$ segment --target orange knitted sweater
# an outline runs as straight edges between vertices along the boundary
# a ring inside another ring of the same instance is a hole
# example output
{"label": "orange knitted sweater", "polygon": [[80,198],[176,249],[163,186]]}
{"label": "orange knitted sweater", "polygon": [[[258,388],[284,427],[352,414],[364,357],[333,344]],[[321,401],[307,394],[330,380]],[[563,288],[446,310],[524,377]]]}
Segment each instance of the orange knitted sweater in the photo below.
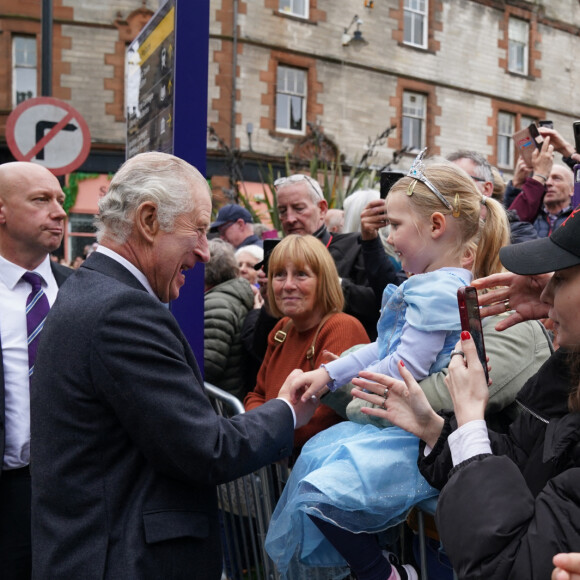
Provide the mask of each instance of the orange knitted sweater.
{"label": "orange knitted sweater", "polygon": [[[369,339],[361,323],[352,316],[342,313],[336,313],[325,322],[318,335],[315,346],[314,367],[305,356],[311,345],[318,326],[303,332],[298,332],[295,326],[291,326],[284,342],[280,344],[274,340],[276,332],[284,328],[289,321],[289,317],[282,318],[268,335],[268,347],[257,377],[256,387],[245,396],[244,403],[245,409],[250,410],[277,396],[282,385],[291,371],[298,368],[304,371],[309,371],[320,366],[324,361],[323,350],[339,355],[353,345],[369,343]],[[313,435],[343,420],[332,409],[321,404],[308,424],[295,431],[294,443],[295,447],[301,447]]]}

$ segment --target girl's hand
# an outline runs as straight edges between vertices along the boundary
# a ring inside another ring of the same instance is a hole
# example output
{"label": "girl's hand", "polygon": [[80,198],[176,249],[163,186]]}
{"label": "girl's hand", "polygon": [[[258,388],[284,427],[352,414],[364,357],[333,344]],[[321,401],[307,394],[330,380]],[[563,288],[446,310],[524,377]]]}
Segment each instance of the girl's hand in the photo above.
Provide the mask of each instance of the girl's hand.
{"label": "girl's hand", "polygon": [[551,580],[580,580],[580,553],[560,553],[553,557],[553,562],[556,567],[551,576]]}
{"label": "girl's hand", "polygon": [[404,364],[399,362],[399,371],[405,382],[386,375],[364,371],[360,371],[360,378],[353,379],[352,383],[358,388],[352,390],[353,396],[367,401],[377,406],[371,408],[365,407],[361,408],[361,413],[383,418],[424,440],[430,447],[434,447],[441,433],[445,421],[432,408],[422,390]]}
{"label": "girl's hand", "polygon": [[323,368],[319,368],[315,370],[303,373],[288,382],[293,395],[293,401],[300,399],[304,403],[313,398],[320,398],[316,396],[321,395],[328,391],[327,383],[331,380],[327,371]]}
{"label": "girl's hand", "polygon": [[453,401],[456,419],[459,427],[468,422],[475,420],[483,419],[489,396],[489,391],[483,368],[477,354],[475,344],[469,332],[463,331],[461,335],[461,340],[457,344],[455,350],[464,352],[464,356],[452,356],[448,367],[449,373],[444,380]]}
{"label": "girl's hand", "polygon": [[549,305],[540,300],[541,293],[551,278],[551,273],[532,276],[523,276],[506,272],[474,280],[471,284],[479,290],[491,288],[487,293],[479,293],[478,300],[481,307],[480,314],[482,318],[511,311],[510,317],[504,318],[494,327],[499,331],[504,330],[522,321],[540,319],[548,317]]}

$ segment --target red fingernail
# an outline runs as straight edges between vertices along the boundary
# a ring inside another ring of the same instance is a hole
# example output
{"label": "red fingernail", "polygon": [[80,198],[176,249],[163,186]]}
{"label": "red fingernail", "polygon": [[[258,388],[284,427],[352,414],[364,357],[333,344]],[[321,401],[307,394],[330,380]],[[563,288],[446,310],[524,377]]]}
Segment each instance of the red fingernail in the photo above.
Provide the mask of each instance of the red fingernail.
{"label": "red fingernail", "polygon": [[462,331],[461,334],[461,340],[469,340],[471,337],[470,333],[467,331]]}
{"label": "red fingernail", "polygon": [[405,367],[405,365],[403,361],[401,359],[400,361],[400,365],[403,367]]}

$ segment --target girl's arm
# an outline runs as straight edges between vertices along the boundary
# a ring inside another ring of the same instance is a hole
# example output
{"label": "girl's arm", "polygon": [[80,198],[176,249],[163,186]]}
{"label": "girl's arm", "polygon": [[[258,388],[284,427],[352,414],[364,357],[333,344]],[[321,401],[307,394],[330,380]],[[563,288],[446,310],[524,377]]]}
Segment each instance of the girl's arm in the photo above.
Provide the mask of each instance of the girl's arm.
{"label": "girl's arm", "polygon": [[400,343],[394,352],[364,368],[371,372],[385,374],[400,379],[398,364],[402,360],[408,370],[417,381],[421,380],[428,376],[430,369],[444,345],[447,334],[447,331],[433,331],[429,332],[418,330],[406,322],[402,330]]}

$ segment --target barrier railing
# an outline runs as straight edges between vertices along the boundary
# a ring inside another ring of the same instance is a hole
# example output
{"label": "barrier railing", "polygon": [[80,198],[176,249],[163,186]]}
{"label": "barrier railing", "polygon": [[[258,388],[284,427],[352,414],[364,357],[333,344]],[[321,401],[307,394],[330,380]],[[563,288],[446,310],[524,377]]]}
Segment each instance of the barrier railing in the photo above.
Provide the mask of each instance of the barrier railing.
{"label": "barrier railing", "polygon": [[[272,464],[250,474],[218,487],[218,499],[220,510],[224,564],[222,580],[279,580],[280,576],[264,548],[264,543],[270,520],[277,501],[290,472],[284,464]],[[242,403],[235,397],[209,383],[205,383],[206,390],[217,413],[226,418],[245,412]],[[325,580],[324,570],[312,568],[305,572],[290,571],[287,575],[287,580]]]}

